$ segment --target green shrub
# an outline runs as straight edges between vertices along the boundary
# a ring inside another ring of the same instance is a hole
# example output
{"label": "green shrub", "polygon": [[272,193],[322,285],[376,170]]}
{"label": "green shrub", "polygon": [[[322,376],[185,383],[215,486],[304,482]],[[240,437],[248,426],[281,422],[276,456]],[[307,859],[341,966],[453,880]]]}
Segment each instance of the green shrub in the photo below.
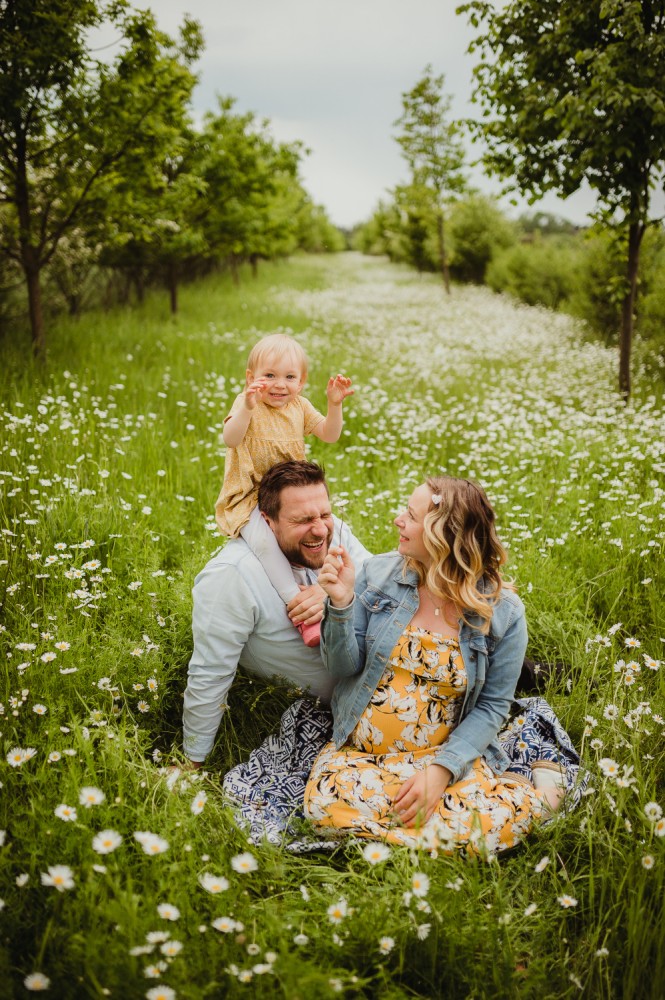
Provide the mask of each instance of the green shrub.
{"label": "green shrub", "polygon": [[488,285],[496,292],[507,292],[530,305],[542,305],[555,309],[562,309],[577,290],[580,250],[575,238],[561,236],[521,243],[506,249],[495,257],[488,266],[486,280]]}
{"label": "green shrub", "polygon": [[451,263],[451,273],[454,278],[463,282],[484,283],[487,268],[494,257],[503,250],[515,244],[517,236],[514,225],[510,223],[490,199],[477,195],[473,195],[452,205],[448,226],[452,244]]}

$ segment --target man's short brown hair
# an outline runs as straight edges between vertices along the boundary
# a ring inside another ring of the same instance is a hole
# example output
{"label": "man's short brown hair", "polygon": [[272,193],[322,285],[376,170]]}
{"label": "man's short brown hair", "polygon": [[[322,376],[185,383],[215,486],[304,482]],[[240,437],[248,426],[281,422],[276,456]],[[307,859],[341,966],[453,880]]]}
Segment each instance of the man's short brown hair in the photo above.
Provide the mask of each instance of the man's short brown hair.
{"label": "man's short brown hair", "polygon": [[258,492],[258,504],[259,510],[272,520],[277,520],[281,507],[281,494],[284,489],[291,486],[300,487],[319,484],[323,484],[329,494],[323,467],[314,462],[300,461],[288,461],[277,464],[270,468],[261,481]]}

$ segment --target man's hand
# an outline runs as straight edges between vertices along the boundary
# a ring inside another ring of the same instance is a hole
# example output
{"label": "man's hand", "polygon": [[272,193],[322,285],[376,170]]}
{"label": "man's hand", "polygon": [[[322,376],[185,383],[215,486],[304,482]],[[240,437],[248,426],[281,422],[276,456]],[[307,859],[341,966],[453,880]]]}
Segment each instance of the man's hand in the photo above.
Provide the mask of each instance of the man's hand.
{"label": "man's hand", "polygon": [[339,374],[330,378],[327,385],[326,393],[329,404],[338,405],[342,404],[346,397],[352,395],[355,391],[351,386],[351,379]]}
{"label": "man's hand", "polygon": [[325,596],[325,592],[319,584],[308,585],[300,585],[300,594],[293,598],[287,606],[288,616],[294,625],[307,624],[313,624],[320,621],[323,616],[323,603]]}
{"label": "man's hand", "polygon": [[353,563],[346,549],[342,546],[330,548],[318,576],[319,583],[330,598],[333,607],[346,607],[352,602],[354,595],[355,571]]}
{"label": "man's hand", "polygon": [[256,407],[257,401],[262,401],[268,389],[268,383],[266,379],[257,379],[251,383],[245,390],[244,399],[244,404],[247,409],[252,410]]}
{"label": "man's hand", "polygon": [[393,805],[395,813],[404,826],[413,826],[416,820],[424,824],[434,812],[451,780],[451,771],[440,765],[432,764],[417,772],[404,783],[395,797]]}

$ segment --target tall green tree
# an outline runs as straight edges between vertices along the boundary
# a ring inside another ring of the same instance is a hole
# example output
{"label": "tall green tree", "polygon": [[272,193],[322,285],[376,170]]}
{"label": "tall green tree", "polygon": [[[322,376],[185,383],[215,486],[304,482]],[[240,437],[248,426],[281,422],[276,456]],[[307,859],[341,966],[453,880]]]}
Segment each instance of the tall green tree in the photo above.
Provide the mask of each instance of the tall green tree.
{"label": "tall green tree", "polygon": [[[108,186],[123,173],[123,159],[141,149],[148,155],[160,139],[172,116],[180,116],[195,81],[187,66],[197,56],[203,42],[197,23],[185,19],[178,44],[158,30],[150,11],[132,11],[124,0],[4,0],[0,5],[0,198],[13,210],[13,225],[8,236],[9,250],[19,262],[25,274],[34,351],[41,355],[45,347],[40,277],[65,234],[79,224],[84,210],[104,183]],[[116,58],[109,64],[95,59],[88,47],[89,31],[108,21],[124,41]]]}
{"label": "tall green tree", "polygon": [[444,75],[434,77],[431,65],[427,65],[422,77],[411,90],[402,94],[403,113],[394,125],[399,129],[396,139],[411,170],[413,185],[421,185],[431,191],[435,207],[439,265],[446,291],[450,292],[449,264],[446,244],[444,207],[452,198],[466,190],[466,178],[464,172],[464,152],[460,137],[460,125],[449,118],[451,98],[443,94]]}
{"label": "tall green tree", "polygon": [[476,127],[487,144],[486,165],[494,172],[511,180],[515,188],[535,200],[552,189],[564,197],[577,190],[585,180],[598,195],[598,216],[615,231],[624,248],[625,280],[621,313],[619,388],[628,397],[631,387],[630,362],[641,244],[650,219],[650,199],[655,184],[662,184],[665,161],[665,1],[653,0],[511,0],[499,7],[481,0],[459,6],[479,32],[470,49],[479,53],[475,97],[482,105],[484,118]]}
{"label": "tall green tree", "polygon": [[183,267],[194,258],[204,258],[206,249],[205,238],[196,217],[199,201],[205,193],[205,184],[200,175],[197,152],[198,135],[189,125],[184,114],[181,121],[172,120],[170,129],[166,130],[163,122],[158,148],[148,158],[140,148],[137,161],[127,165],[122,177],[112,182],[110,191],[103,192],[99,200],[101,211],[96,211],[96,226],[91,218],[91,235],[97,232],[97,241],[102,244],[101,262],[125,273],[134,285],[141,301],[146,278],[151,277],[163,281],[168,290],[172,315],[178,311],[178,290]]}
{"label": "tall green tree", "polygon": [[249,260],[255,265],[259,258],[276,256],[284,246],[288,253],[288,233],[293,230],[293,219],[280,208],[289,181],[296,178],[301,151],[301,144],[277,144],[269,133],[267,121],[257,120],[252,113],[235,113],[233,98],[220,98],[218,112],[206,114],[200,140],[200,175],[205,185],[205,195],[200,199],[199,218],[207,242],[209,256],[227,261],[236,276],[239,262]]}

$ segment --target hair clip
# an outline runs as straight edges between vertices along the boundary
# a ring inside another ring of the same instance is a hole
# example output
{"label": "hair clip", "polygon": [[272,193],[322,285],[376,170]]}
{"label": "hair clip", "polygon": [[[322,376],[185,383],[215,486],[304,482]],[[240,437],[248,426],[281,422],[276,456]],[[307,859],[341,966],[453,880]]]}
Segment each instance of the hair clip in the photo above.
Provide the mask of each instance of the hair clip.
{"label": "hair clip", "polygon": [[435,506],[439,506],[442,500],[442,496],[439,494],[433,494],[431,498],[432,502]]}

